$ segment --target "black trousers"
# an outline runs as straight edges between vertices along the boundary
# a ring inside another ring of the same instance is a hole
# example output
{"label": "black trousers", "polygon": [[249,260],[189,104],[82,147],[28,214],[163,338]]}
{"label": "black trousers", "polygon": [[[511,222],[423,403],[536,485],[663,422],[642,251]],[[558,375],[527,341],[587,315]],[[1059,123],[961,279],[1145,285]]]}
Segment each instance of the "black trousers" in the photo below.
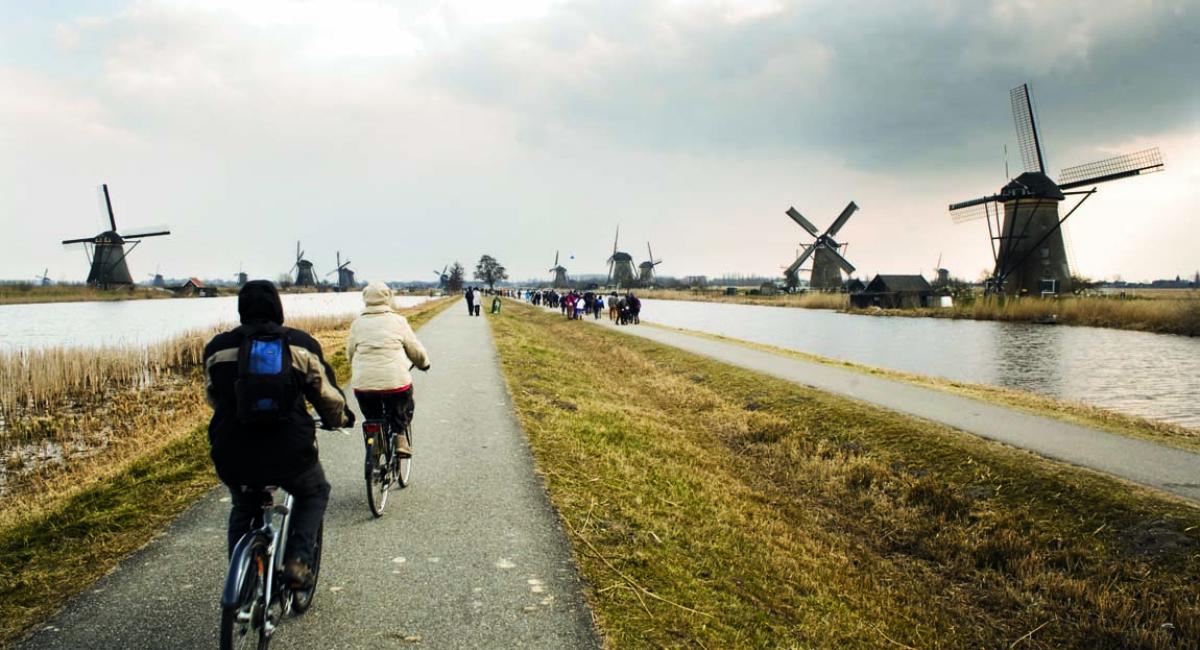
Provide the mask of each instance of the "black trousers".
{"label": "black trousers", "polygon": [[407,391],[395,393],[376,393],[355,391],[355,396],[365,419],[382,419],[386,417],[392,422],[394,427],[400,427],[406,422],[411,422],[415,406],[413,398],[414,388],[410,386]]}
{"label": "black trousers", "polygon": [[474,305],[472,300],[467,300],[468,314],[470,315],[474,315]]}
{"label": "black trousers", "polygon": [[[312,468],[277,485],[294,497],[287,547],[287,559],[295,558],[311,566],[316,536],[326,509],[331,488],[326,479],[321,465],[318,461]],[[232,506],[227,534],[228,554],[232,553],[233,547],[242,536],[261,520],[264,504],[270,500],[270,493],[261,486],[228,486],[231,493]]]}

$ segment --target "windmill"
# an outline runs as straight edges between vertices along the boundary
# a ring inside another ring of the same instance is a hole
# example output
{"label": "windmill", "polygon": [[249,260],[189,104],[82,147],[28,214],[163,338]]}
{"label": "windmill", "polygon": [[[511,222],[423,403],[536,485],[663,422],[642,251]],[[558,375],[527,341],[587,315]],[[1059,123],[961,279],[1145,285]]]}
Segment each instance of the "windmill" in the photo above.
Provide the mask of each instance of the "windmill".
{"label": "windmill", "polygon": [[152,278],[152,286],[158,288],[165,288],[166,284],[163,275],[159,272],[159,268],[156,264],[156,272],[153,274],[148,274],[148,276]]}
{"label": "windmill", "polygon": [[639,282],[643,287],[653,285],[655,281],[655,267],[664,260],[654,258],[649,242],[647,242],[648,256],[648,260],[639,264]]}
{"label": "windmill", "polygon": [[298,240],[296,250],[296,258],[293,267],[288,271],[296,270],[294,286],[316,286],[317,282],[313,270],[313,264],[304,258],[304,251],[302,251],[300,242]]}
{"label": "windmill", "polygon": [[244,268],[240,263],[239,267],[239,271],[235,275],[236,282],[238,287],[244,286],[248,281],[248,274],[244,272]]}
{"label": "windmill", "polygon": [[631,254],[618,251],[619,225],[614,240],[613,253],[607,261],[609,265],[609,270],[607,284],[616,286],[620,288],[626,288],[634,286],[637,281],[637,275]]}
{"label": "windmill", "polygon": [[46,268],[41,275],[35,276],[35,281],[36,279],[41,287],[49,286],[53,283],[48,276],[48,268]]}
{"label": "windmill", "polygon": [[326,274],[327,276],[337,272],[338,276],[338,291],[344,291],[351,290],[356,286],[355,279],[355,272],[347,267],[352,262],[348,259],[344,264],[340,259],[340,250],[337,253],[337,267],[332,271]]}
{"label": "windmill", "polygon": [[444,265],[443,269],[440,272],[436,270],[433,271],[434,275],[438,277],[438,288],[444,290],[449,286],[449,277],[446,272],[450,265]]}
{"label": "windmill", "polygon": [[814,242],[806,246],[803,251],[784,272],[787,283],[791,288],[799,285],[798,273],[802,265],[812,256],[813,264],[810,287],[817,290],[839,290],[843,287],[842,270],[848,275],[854,272],[855,268],[843,255],[842,250],[845,245],[839,243],[834,238],[852,215],[859,209],[852,200],[823,234],[819,234],[816,226],[793,207],[789,207],[786,214],[815,238]]}
{"label": "windmill", "polygon": [[[92,237],[63,240],[62,245],[83,245],[89,258],[90,268],[87,284],[106,288],[116,285],[132,285],[133,281],[126,262],[128,256],[144,238],[169,235],[170,230],[144,230],[128,232],[123,235],[118,232],[107,185],[103,184],[102,188],[110,229]],[[127,250],[125,244],[132,244]]]}
{"label": "windmill", "polygon": [[552,285],[552,287],[556,289],[569,287],[569,281],[567,275],[567,269],[559,264],[559,253],[557,250],[553,268],[552,266],[548,271],[554,273],[555,275]]}
{"label": "windmill", "polygon": [[[1063,236],[1062,224],[1096,191],[1095,184],[1163,170],[1164,166],[1161,154],[1157,147],[1063,169],[1057,183],[1047,176],[1043,150],[1037,130],[1028,83],[1010,90],[1010,100],[1025,171],[1002,188],[998,194],[952,204],[948,208],[956,224],[982,218],[987,221],[995,267],[985,286],[988,292],[997,293],[1040,295],[1071,291],[1071,270]],[[1059,217],[1059,204],[1069,196],[1080,197],[1063,216]]]}

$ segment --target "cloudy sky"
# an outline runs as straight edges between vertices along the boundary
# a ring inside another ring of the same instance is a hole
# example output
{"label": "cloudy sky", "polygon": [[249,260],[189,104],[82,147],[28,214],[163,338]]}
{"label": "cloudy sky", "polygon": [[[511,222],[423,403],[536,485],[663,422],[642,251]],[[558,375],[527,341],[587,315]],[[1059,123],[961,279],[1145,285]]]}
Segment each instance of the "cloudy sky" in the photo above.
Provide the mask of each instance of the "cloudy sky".
{"label": "cloudy sky", "polygon": [[95,0],[40,2],[0,1],[0,216],[6,235],[0,278],[30,277],[48,265],[52,278],[81,280],[87,272],[82,252],[64,252],[58,240],[95,234],[102,224],[95,188],[107,181],[121,227],[168,224],[174,235],[145,242],[130,258],[134,274],[231,276],[241,265],[254,276],[274,278],[289,267],[297,238],[323,273],[340,249],[363,278],[430,279],[445,263],[492,253],[518,278],[546,276],[557,249],[572,272],[603,272],[618,223],[622,247],[642,259],[649,240],[665,274],[776,273],[791,260],[803,232],[783,214],[791,204],[824,228],[851,198],[863,208],[841,232],[859,272],[929,272],[939,257],[957,275],[975,278],[991,261],[984,223],[952,224],[945,205],[996,191],[1004,182],[1005,144],[1013,176],[1019,171],[1007,91],[1031,81],[1050,170],[1155,145],[1163,150],[1167,172],[1108,184],[1067,223],[1074,256],[1084,275],[1136,279],[1191,274],[1200,263],[1200,1],[1080,0],[747,1],[619,0],[424,1],[328,0]]}

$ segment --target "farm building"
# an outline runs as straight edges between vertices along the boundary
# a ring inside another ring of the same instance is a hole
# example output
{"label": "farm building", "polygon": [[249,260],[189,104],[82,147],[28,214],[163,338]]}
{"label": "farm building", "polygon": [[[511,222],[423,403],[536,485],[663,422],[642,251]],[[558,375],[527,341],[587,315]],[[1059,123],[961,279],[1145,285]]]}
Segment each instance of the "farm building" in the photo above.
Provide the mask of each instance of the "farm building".
{"label": "farm building", "polygon": [[925,306],[933,294],[933,288],[922,275],[876,275],[861,293],[852,294],[850,297],[852,305],[857,308],[877,307],[884,308],[912,308]]}

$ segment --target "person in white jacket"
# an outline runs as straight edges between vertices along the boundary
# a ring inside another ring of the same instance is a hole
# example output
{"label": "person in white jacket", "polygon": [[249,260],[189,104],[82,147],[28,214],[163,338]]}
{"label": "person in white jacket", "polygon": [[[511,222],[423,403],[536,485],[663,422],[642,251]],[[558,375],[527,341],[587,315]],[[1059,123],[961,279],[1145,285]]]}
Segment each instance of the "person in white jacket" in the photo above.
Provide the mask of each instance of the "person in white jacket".
{"label": "person in white jacket", "polygon": [[[383,282],[373,282],[363,290],[364,310],[351,326],[346,345],[346,356],[352,367],[351,385],[365,419],[392,418],[392,422],[411,421],[414,405],[410,363],[425,372],[430,368],[430,359],[405,317],[395,311],[392,303],[393,295],[391,289]],[[396,451],[403,457],[411,457],[412,451],[402,435]]]}

